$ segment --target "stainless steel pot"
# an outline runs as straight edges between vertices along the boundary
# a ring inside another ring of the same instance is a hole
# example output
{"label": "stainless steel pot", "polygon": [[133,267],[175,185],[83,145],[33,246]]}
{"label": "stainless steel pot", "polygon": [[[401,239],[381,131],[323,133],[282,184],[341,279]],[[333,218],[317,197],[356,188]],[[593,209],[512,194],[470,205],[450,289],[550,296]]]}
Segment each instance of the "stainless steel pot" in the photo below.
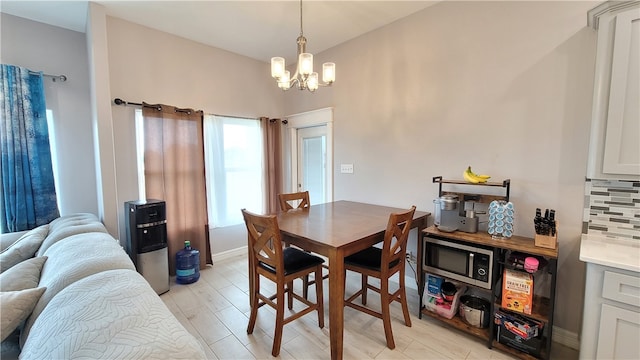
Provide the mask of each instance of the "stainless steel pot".
{"label": "stainless steel pot", "polygon": [[460,297],[459,314],[469,325],[480,328],[485,328],[489,326],[490,318],[490,302],[483,298],[472,295],[464,295]]}

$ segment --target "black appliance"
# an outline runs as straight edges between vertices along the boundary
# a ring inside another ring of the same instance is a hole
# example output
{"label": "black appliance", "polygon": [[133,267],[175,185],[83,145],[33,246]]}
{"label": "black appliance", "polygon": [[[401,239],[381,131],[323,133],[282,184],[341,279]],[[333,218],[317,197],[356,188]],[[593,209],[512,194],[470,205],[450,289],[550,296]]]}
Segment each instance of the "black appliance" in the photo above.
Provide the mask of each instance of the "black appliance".
{"label": "black appliance", "polygon": [[125,221],[127,238],[126,243],[126,250],[135,265],[138,272],[146,279],[157,294],[161,294],[169,290],[169,276],[166,209],[166,202],[159,200],[148,199],[125,202]]}

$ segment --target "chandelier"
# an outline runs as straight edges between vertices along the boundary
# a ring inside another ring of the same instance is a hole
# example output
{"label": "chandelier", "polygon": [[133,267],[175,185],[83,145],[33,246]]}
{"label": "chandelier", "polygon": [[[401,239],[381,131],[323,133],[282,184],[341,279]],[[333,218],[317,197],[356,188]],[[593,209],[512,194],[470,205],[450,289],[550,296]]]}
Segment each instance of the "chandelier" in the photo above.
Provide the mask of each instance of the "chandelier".
{"label": "chandelier", "polygon": [[313,54],[306,52],[306,39],[303,34],[302,19],[302,0],[300,0],[300,34],[297,40],[297,48],[298,60],[295,73],[291,78],[290,71],[286,70],[284,57],[273,57],[271,60],[271,76],[276,79],[278,86],[283,90],[288,90],[295,84],[299,90],[307,90],[314,92],[320,86],[330,86],[335,80],[335,63],[329,62],[323,64],[323,82],[319,83],[318,73],[313,71]]}

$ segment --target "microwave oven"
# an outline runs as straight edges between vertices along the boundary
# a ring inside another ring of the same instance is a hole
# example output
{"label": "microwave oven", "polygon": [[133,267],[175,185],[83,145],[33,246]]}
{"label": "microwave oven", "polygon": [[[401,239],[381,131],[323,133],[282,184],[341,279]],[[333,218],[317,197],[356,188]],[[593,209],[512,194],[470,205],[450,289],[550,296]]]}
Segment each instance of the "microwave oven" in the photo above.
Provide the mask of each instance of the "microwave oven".
{"label": "microwave oven", "polygon": [[428,237],[424,237],[424,269],[428,272],[472,285],[491,290],[493,255],[494,257],[493,249],[476,246],[471,246],[451,241]]}

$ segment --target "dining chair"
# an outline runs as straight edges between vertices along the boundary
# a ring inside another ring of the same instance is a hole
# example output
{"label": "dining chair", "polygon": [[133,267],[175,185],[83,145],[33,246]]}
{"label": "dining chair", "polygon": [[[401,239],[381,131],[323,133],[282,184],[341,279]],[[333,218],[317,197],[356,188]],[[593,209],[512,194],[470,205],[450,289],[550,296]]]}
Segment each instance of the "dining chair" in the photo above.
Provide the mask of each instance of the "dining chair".
{"label": "dining chair", "polygon": [[[304,209],[310,207],[309,193],[307,190],[302,192],[290,193],[284,193],[278,194],[278,197],[281,211],[285,212],[296,209]],[[309,287],[315,284],[315,277],[313,280],[309,280],[309,276],[308,275],[303,278],[303,297],[308,300],[308,291]],[[328,272],[322,276],[323,280],[328,278],[329,276]],[[328,271],[328,266],[323,264],[323,268]],[[300,201],[295,208],[295,201]]]}
{"label": "dining chair", "polygon": [[[416,207],[412,206],[408,212],[390,214],[389,220],[384,235],[382,247],[370,247],[345,258],[345,276],[347,270],[361,273],[361,289],[345,300],[344,305],[382,319],[388,348],[395,349],[395,344],[391,326],[390,303],[397,300],[401,304],[406,326],[411,327],[411,321],[407,303],[405,284],[405,264],[407,240]],[[380,293],[381,311],[379,312],[366,307],[368,289]],[[395,273],[399,273],[399,288],[394,292],[390,294],[389,280]],[[380,288],[376,287],[368,283],[368,276],[380,279]],[[353,302],[360,295],[362,306]]]}
{"label": "dining chair", "polygon": [[[324,328],[323,290],[321,281],[316,283],[316,302],[312,303],[294,292],[293,280],[313,273],[317,276],[321,276],[324,259],[292,247],[283,248],[280,230],[275,215],[257,215],[242,208],[242,212],[248,233],[248,244],[250,277],[254,280],[250,282],[250,293],[251,308],[247,333],[252,334],[255,326],[258,308],[266,304],[276,309],[276,319],[272,353],[275,358],[279,355],[284,325],[312,311],[317,311],[319,327]],[[268,296],[261,293],[260,282],[260,276],[270,280],[276,284],[276,293]],[[291,311],[294,298],[305,304],[305,308],[285,317],[284,307],[285,293],[288,297],[288,307]]]}
{"label": "dining chair", "polygon": [[300,201],[295,208],[308,208],[310,205],[309,194],[308,190],[303,192],[289,193],[284,193],[278,194],[278,197],[280,205],[280,209],[283,211],[288,211],[294,209],[294,201]]}

